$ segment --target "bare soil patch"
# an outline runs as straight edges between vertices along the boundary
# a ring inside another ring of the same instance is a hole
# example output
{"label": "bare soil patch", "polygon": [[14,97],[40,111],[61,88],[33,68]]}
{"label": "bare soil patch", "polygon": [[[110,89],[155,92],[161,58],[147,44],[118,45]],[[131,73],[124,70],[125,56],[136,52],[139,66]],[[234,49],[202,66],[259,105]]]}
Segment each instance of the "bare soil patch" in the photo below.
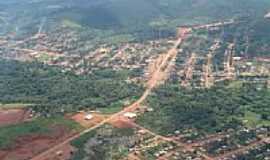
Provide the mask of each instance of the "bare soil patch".
{"label": "bare soil patch", "polygon": [[0,159],[3,160],[25,160],[29,159],[38,154],[59,143],[64,140],[73,135],[73,134],[70,130],[63,126],[54,126],[56,127],[52,127],[52,132],[48,133],[48,135],[26,135],[18,138],[16,141],[14,146],[10,148],[4,150],[0,150]]}
{"label": "bare soil patch", "polygon": [[116,118],[110,121],[109,123],[113,126],[117,128],[133,128],[135,127],[133,122],[130,120],[126,118],[122,117],[117,117],[119,118]]}
{"label": "bare soil patch", "polygon": [[1,110],[0,108],[0,127],[3,126],[12,125],[10,124],[15,124],[26,121],[30,116],[30,112],[24,109],[5,109]]}
{"label": "bare soil patch", "polygon": [[78,113],[72,116],[71,115],[71,119],[72,119],[78,123],[82,126],[86,128],[88,128],[94,126],[99,123],[106,119],[107,118],[109,117],[107,115],[103,115],[96,113],[94,113],[90,114],[94,117],[92,119],[88,120],[85,119],[85,116],[88,114],[83,112],[82,113]]}
{"label": "bare soil patch", "polygon": [[56,150],[54,154],[46,155],[48,156],[44,157],[41,159],[39,160],[67,160],[71,159],[72,155],[76,150],[72,145],[68,144],[64,146],[63,146],[57,150]]}
{"label": "bare soil patch", "polygon": [[124,160],[142,160],[140,158],[133,153],[130,153],[127,158],[122,159]]}

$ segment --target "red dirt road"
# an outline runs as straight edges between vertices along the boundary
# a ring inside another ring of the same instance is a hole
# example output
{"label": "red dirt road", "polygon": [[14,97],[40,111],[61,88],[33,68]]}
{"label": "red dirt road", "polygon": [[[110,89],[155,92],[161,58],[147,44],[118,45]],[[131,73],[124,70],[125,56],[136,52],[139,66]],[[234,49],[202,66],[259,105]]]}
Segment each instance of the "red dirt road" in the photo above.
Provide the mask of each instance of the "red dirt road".
{"label": "red dirt road", "polygon": [[43,158],[54,153],[55,151],[64,146],[67,145],[73,140],[107,123],[116,118],[127,112],[133,111],[140,107],[140,105],[148,96],[153,88],[156,87],[159,81],[159,75],[163,73],[166,69],[170,60],[173,55],[177,54],[177,48],[182,42],[186,35],[186,34],[190,32],[190,29],[183,29],[180,33],[178,38],[173,48],[169,50],[167,54],[163,60],[162,61],[160,65],[153,74],[149,80],[149,84],[147,88],[141,97],[135,102],[131,105],[127,107],[126,107],[121,111],[104,120],[92,127],[84,131],[69,138],[55,146],[44,152],[30,159],[31,160],[44,160]]}
{"label": "red dirt road", "polygon": [[178,32],[178,38],[175,42],[174,45],[166,54],[162,55],[158,58],[155,66],[157,66],[157,67],[150,77],[150,78],[147,83],[147,87],[150,89],[152,89],[160,84],[160,82],[166,80],[167,77],[166,74],[170,68],[170,61],[177,57],[178,49],[179,46],[183,41],[186,37],[186,35],[192,30],[188,28],[180,28]]}
{"label": "red dirt road", "polygon": [[41,160],[67,160],[71,158],[73,153],[75,153],[73,152],[77,150],[72,146],[69,144],[66,145],[60,148],[56,151],[55,150],[55,154],[51,154],[46,156],[48,157],[43,157],[43,159]]}
{"label": "red dirt road", "polygon": [[229,157],[233,155],[238,155],[236,154],[242,153],[249,150],[250,149],[254,148],[259,145],[265,143],[265,142],[267,138],[263,138],[262,140],[258,141],[252,143],[247,146],[242,147],[238,149],[232,150],[234,151],[230,151],[226,153],[215,157],[214,160],[224,160]]}

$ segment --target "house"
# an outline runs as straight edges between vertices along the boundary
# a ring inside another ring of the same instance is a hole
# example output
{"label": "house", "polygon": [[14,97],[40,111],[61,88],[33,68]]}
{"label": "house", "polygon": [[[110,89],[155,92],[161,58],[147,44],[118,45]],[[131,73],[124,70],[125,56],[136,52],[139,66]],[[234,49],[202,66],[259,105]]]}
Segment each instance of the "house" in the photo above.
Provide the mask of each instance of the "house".
{"label": "house", "polygon": [[265,140],[264,138],[264,142],[268,144],[270,144],[270,138],[266,138]]}
{"label": "house", "polygon": [[242,60],[242,57],[233,57],[234,62],[235,61],[239,61]]}
{"label": "house", "polygon": [[93,117],[94,116],[90,114],[86,114],[88,115],[85,115],[84,119],[87,120],[91,120]]}
{"label": "house", "polygon": [[146,111],[149,112],[153,112],[155,110],[152,108],[147,108]]}
{"label": "house", "polygon": [[269,19],[270,19],[270,12],[268,13],[263,17]]}
{"label": "house", "polygon": [[124,117],[126,117],[130,119],[136,118],[137,117],[136,113],[129,112],[125,112],[127,113],[124,113]]}

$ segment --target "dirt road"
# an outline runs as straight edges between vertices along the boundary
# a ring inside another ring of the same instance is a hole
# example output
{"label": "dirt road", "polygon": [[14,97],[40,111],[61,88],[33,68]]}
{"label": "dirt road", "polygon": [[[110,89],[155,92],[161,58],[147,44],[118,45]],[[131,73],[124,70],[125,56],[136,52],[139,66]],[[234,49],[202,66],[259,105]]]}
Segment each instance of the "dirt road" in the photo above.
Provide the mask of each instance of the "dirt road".
{"label": "dirt road", "polygon": [[55,146],[32,158],[31,160],[44,160],[48,155],[53,154],[59,150],[59,148],[63,147],[63,146],[68,144],[73,140],[101,126],[119,116],[127,112],[133,111],[140,107],[140,105],[147,97],[150,93],[153,88],[156,87],[160,79],[159,80],[159,75],[163,73],[166,69],[168,66],[169,62],[173,56],[176,56],[178,47],[182,42],[186,35],[188,33],[192,30],[189,29],[183,29],[180,34],[172,49],[169,50],[164,57],[161,62],[161,63],[150,78],[148,82],[148,85],[142,96],[135,102],[131,105],[127,107],[126,107],[121,111],[104,120],[96,125],[81,132],[69,138]]}
{"label": "dirt road", "polygon": [[[188,151],[193,151],[193,146],[192,146],[188,144],[182,143],[178,141],[173,138],[163,136],[155,133],[135,123],[132,124],[132,125],[139,129],[144,131],[149,134],[157,138],[168,142],[172,142],[176,144],[178,147],[182,147],[186,149]],[[158,158],[158,160],[167,160],[169,156],[170,157],[174,152],[174,151],[170,152],[169,152],[163,156]],[[214,160],[213,158],[208,156],[204,154],[201,154],[202,157],[206,160]]]}
{"label": "dirt road", "polygon": [[[163,55],[162,54],[162,59],[158,61],[157,67],[156,67],[148,80],[146,89],[141,97],[135,102],[129,106],[124,108],[123,110],[119,112],[114,114],[110,117],[102,121],[94,126],[83,131],[69,138],[55,146],[49,149],[30,159],[31,160],[42,160],[46,159],[46,157],[52,154],[55,154],[59,149],[68,144],[73,140],[107,123],[121,115],[127,112],[133,111],[140,107],[140,105],[148,96],[151,92],[153,88],[157,87],[160,83],[160,81],[162,81],[166,79],[166,77],[161,76],[163,75],[167,75],[165,74],[170,68],[170,62],[177,56],[179,44],[180,45],[186,37],[187,34],[191,32],[192,28],[181,28],[181,30],[179,30],[177,39],[174,44],[174,45],[168,52]],[[148,130],[149,133],[151,133],[157,137],[168,141],[175,141],[175,140],[165,137],[156,134]],[[203,26],[197,26],[201,28],[207,28],[212,26],[210,25],[201,25]],[[207,160],[212,160],[212,158],[211,158],[206,155],[203,156]],[[219,25],[224,25],[227,23],[219,23],[213,25]],[[182,143],[178,142],[176,143],[179,145],[183,145]],[[234,22],[230,22],[228,23],[232,23]]]}
{"label": "dirt road", "polygon": [[150,78],[147,83],[147,87],[150,89],[153,89],[154,87],[159,85],[161,81],[163,81],[167,79],[166,73],[168,73],[170,68],[170,62],[177,57],[178,49],[179,46],[183,41],[186,37],[186,35],[192,30],[189,28],[181,28],[178,33],[178,37],[179,36],[177,40],[174,44],[174,45],[166,54],[162,55],[161,56],[162,59],[157,62],[155,70],[151,75]]}
{"label": "dirt road", "polygon": [[268,138],[263,138],[262,140],[254,142],[244,147],[242,147],[238,149],[236,149],[232,151],[230,151],[224,154],[218,156],[213,159],[216,160],[224,160],[229,157],[235,155],[240,154],[238,153],[242,153],[249,150],[250,149],[254,148],[259,145],[265,143],[265,142],[267,139]]}
{"label": "dirt road", "polygon": [[196,61],[196,54],[194,53],[192,53],[190,58],[188,60],[186,64],[185,63],[184,75],[184,79],[181,83],[181,87],[182,86],[186,87],[190,85],[190,81],[192,80],[193,76],[194,69]]}

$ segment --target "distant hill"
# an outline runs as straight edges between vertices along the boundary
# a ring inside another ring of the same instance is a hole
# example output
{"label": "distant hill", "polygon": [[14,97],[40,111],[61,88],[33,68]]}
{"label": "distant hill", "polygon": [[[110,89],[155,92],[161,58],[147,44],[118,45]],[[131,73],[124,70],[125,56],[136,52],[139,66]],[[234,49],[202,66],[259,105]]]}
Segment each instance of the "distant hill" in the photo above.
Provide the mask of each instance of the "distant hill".
{"label": "distant hill", "polygon": [[128,27],[129,28],[152,26],[164,26],[191,23],[201,23],[216,20],[249,15],[265,15],[266,10],[270,8],[270,1],[266,0],[138,0],[134,1],[128,0],[102,0],[97,2],[93,0],[82,0],[70,1],[70,3],[63,3],[59,0],[58,4],[62,4],[66,7],[57,11],[58,17],[64,17],[68,16],[74,20],[86,25],[97,28],[116,29]]}
{"label": "distant hill", "polygon": [[11,16],[10,21],[13,26],[9,27],[14,30],[15,27],[20,28],[22,31],[27,30],[36,30],[42,18],[47,17],[47,25],[61,22],[58,20],[68,19],[83,26],[97,29],[130,32],[141,32],[142,30],[157,29],[171,29],[178,25],[183,24],[205,23],[212,21],[238,17],[245,16],[264,16],[270,8],[270,0],[11,0],[7,1],[0,1],[0,12],[6,12]]}

